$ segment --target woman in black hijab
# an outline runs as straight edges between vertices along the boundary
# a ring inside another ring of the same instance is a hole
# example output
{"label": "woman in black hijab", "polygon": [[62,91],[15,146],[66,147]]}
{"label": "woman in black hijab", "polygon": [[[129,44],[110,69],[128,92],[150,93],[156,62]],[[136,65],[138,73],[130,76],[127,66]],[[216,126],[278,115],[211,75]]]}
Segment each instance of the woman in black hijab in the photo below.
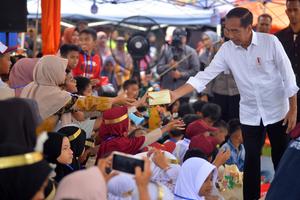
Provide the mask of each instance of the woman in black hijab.
{"label": "woman in black hijab", "polygon": [[66,126],[57,131],[63,134],[68,137],[70,142],[74,157],[71,165],[75,171],[81,169],[81,165],[79,161],[79,157],[83,155],[85,150],[86,132],[82,129],[79,128],[75,126]]}
{"label": "woman in black hijab", "polygon": [[55,171],[56,175],[54,179],[58,184],[62,178],[67,175],[75,171],[71,165],[73,158],[73,152],[72,152],[70,143],[68,137],[60,133],[56,132],[49,132],[48,135],[48,139],[45,141],[43,151],[46,160],[50,163],[56,164],[56,166]]}
{"label": "woman in black hijab", "polygon": [[38,152],[34,152],[32,148],[25,147],[23,146],[10,143],[0,144],[0,199],[19,200],[40,199],[44,199],[44,195],[43,193],[48,181],[48,177],[51,171],[51,169],[48,164],[43,158],[42,154]]}
{"label": "woman in black hijab", "polygon": [[35,131],[37,126],[40,121],[40,119],[35,109],[37,106],[35,101],[28,99],[13,98],[6,100],[0,101],[0,120],[1,124],[0,133],[0,144],[5,143],[10,143],[17,144],[28,147],[33,148],[36,143],[36,138]]}

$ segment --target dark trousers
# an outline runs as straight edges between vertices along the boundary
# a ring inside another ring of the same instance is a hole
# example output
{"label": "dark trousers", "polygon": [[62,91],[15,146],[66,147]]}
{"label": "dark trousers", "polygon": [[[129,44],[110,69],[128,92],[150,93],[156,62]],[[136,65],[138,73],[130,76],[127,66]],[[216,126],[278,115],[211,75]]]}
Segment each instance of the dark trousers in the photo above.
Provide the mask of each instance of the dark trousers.
{"label": "dark trousers", "polygon": [[222,111],[222,115],[221,118],[227,122],[231,119],[238,118],[239,118],[239,107],[240,95],[229,96],[227,95],[222,95],[215,93],[212,101],[220,106]]}
{"label": "dark trousers", "polygon": [[244,175],[243,182],[243,192],[244,200],[256,200],[260,198],[260,157],[263,144],[262,141],[265,136],[265,129],[268,134],[272,148],[271,152],[273,164],[275,171],[283,154],[287,146],[289,139],[285,132],[286,130],[286,126],[282,126],[282,121],[276,123],[268,125],[265,128],[262,123],[258,126],[242,125],[242,129],[245,151]]}

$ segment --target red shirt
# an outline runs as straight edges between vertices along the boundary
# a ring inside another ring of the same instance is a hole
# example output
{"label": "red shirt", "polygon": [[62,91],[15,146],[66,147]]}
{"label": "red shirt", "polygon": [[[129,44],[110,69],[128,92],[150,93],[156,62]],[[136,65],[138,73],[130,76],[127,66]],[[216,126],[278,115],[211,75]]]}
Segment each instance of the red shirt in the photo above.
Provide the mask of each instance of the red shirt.
{"label": "red shirt", "polygon": [[75,69],[73,69],[73,75],[74,77],[79,76],[88,77],[86,78],[94,79],[98,79],[101,81],[100,75],[101,69],[101,61],[99,55],[95,54],[96,55],[89,56],[83,53],[80,53],[79,57],[79,61]]}

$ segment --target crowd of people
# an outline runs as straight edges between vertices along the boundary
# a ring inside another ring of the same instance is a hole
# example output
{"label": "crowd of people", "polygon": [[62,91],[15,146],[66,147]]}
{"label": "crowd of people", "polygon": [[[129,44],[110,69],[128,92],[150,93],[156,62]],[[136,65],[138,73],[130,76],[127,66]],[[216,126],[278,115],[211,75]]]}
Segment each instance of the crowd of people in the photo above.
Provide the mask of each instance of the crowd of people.
{"label": "crowd of people", "polygon": [[[298,89],[300,38],[300,0],[287,0],[287,14],[290,20],[290,26],[274,35],[270,34],[272,18],[269,14],[259,16],[255,32],[253,28],[253,14],[247,9],[238,7],[230,10],[222,21],[222,35],[218,36],[214,31],[206,30],[200,37],[199,48],[195,49],[188,45],[186,28],[176,28],[169,42],[160,53],[152,46],[145,65],[140,63],[141,78],[137,79],[133,76],[135,65],[126,47],[126,37],[114,32],[109,43],[107,34],[88,28],[86,23],[80,23],[74,28],[65,29],[62,39],[62,44],[56,55],[34,56],[31,35],[27,39],[28,57],[12,59],[11,54],[15,49],[0,43],[0,137],[0,199],[32,200],[47,199],[64,200],[68,199],[81,200],[98,199],[119,200],[123,199],[158,200],[184,199],[199,200],[237,199],[254,200],[264,198],[272,200],[283,199],[296,200],[300,194],[296,187],[298,183],[297,169],[300,161],[299,146],[300,125],[295,126],[299,118],[297,95]],[[274,179],[262,178],[260,157],[267,134],[272,147],[271,155],[275,171]],[[143,161],[143,166],[137,166],[131,174],[114,170],[114,152]],[[149,91],[167,90],[170,95],[170,104],[151,105]],[[156,71],[147,70],[147,64],[155,57],[160,57]],[[262,184],[271,185],[268,193],[261,193]],[[162,74],[158,83],[153,77],[153,73]],[[150,43],[155,41],[155,35],[151,33],[148,37]],[[191,99],[194,90],[198,90],[196,100]]]}

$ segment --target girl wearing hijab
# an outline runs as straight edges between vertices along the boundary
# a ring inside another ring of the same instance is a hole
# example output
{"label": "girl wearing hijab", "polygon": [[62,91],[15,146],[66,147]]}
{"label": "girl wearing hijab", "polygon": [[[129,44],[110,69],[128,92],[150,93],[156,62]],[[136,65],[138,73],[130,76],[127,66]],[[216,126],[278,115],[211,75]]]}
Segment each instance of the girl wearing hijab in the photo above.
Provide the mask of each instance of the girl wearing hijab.
{"label": "girl wearing hijab", "polygon": [[43,158],[42,154],[38,152],[33,151],[33,149],[21,145],[17,145],[12,143],[8,143],[4,144],[0,144],[0,199],[18,200],[25,199],[37,200],[44,199],[44,190],[46,186],[48,181],[48,177],[51,171],[51,169],[48,164]]}
{"label": "girl wearing hijab", "polygon": [[133,191],[135,190],[136,184],[133,176],[123,173],[121,173],[114,177],[113,177],[109,180],[107,185],[108,189],[108,200],[132,200]]}
{"label": "girl wearing hijab", "polygon": [[55,200],[73,199],[92,200],[102,200],[107,199],[107,188],[105,180],[101,172],[98,167],[95,166],[85,170],[81,170],[71,174],[63,179],[60,183],[55,197]]}
{"label": "girl wearing hijab", "polygon": [[173,129],[179,129],[184,126],[183,122],[179,120],[174,120],[162,128],[155,129],[144,136],[138,137],[131,137],[133,138],[128,137],[128,133],[130,128],[130,121],[128,117],[128,111],[127,107],[119,106],[103,112],[103,121],[99,131],[100,145],[98,153],[98,158],[104,157],[108,155],[113,151],[117,151],[130,154],[135,154],[145,147],[157,141],[161,137],[164,132],[167,132]]}
{"label": "girl wearing hijab", "polygon": [[14,66],[12,68],[10,72],[9,79],[9,83],[11,88],[15,90],[15,96],[18,97],[19,97],[24,87],[28,84],[33,81],[33,71],[35,66],[39,59],[35,58],[23,58],[19,60],[18,60]]}
{"label": "girl wearing hijab", "polygon": [[103,97],[80,97],[75,95],[71,95],[69,92],[62,90],[60,86],[65,85],[66,74],[65,72],[67,67],[68,61],[65,59],[52,55],[48,55],[41,58],[37,63],[33,73],[33,77],[34,81],[25,87],[21,93],[21,97],[26,98],[30,98],[36,100],[38,104],[40,114],[43,120],[53,115],[61,116],[66,113],[69,115],[64,118],[70,120],[66,123],[70,122],[71,117],[70,112],[74,110],[87,111],[97,110],[98,111],[103,111],[111,108],[112,104],[130,104],[135,101],[124,97],[109,98]]}
{"label": "girl wearing hijab", "polygon": [[78,45],[79,43],[79,32],[77,28],[70,27],[72,28],[67,28],[64,30],[63,37],[63,44],[71,44]]}
{"label": "girl wearing hijab", "polygon": [[73,160],[71,166],[74,170],[78,170],[81,169],[81,165],[79,159],[84,153],[85,152],[85,148],[86,134],[84,130],[72,125],[68,126],[66,126],[57,131],[62,134],[66,136],[67,136],[69,140],[71,145],[71,149],[73,152]]}
{"label": "girl wearing hijab", "polygon": [[203,53],[199,56],[200,62],[200,63],[201,70],[205,70],[203,69],[208,66],[211,59],[212,53],[213,53],[212,50],[214,44],[220,40],[220,39],[216,32],[212,31],[205,31],[202,36],[202,41],[204,45],[205,49]]}
{"label": "girl wearing hijab", "polygon": [[116,79],[116,75],[114,70],[116,65],[116,63],[113,57],[111,56],[108,57],[104,60],[103,69],[101,72],[102,77],[103,76],[107,76],[109,81],[109,83],[111,83],[115,90],[118,90],[118,84]]}
{"label": "girl wearing hijab", "polygon": [[179,173],[175,188],[175,200],[204,200],[206,196],[211,196],[212,188],[216,181],[217,177],[217,172],[216,167],[205,160],[200,158],[192,157],[194,158],[190,158],[184,162]]}
{"label": "girl wearing hijab", "polygon": [[36,141],[36,136],[35,134],[36,128],[39,122],[40,121],[35,109],[36,103],[32,100],[26,99],[15,98],[11,99],[0,101],[0,120],[1,124],[0,135],[0,144],[7,143],[11,143],[16,144],[27,147],[34,148]]}
{"label": "girl wearing hijab", "polygon": [[54,132],[49,132],[48,135],[48,139],[45,141],[43,151],[45,158],[49,163],[56,164],[55,171],[56,175],[53,179],[58,183],[65,176],[75,171],[71,165],[73,158],[73,152],[72,152],[70,143],[68,137],[60,133]]}

